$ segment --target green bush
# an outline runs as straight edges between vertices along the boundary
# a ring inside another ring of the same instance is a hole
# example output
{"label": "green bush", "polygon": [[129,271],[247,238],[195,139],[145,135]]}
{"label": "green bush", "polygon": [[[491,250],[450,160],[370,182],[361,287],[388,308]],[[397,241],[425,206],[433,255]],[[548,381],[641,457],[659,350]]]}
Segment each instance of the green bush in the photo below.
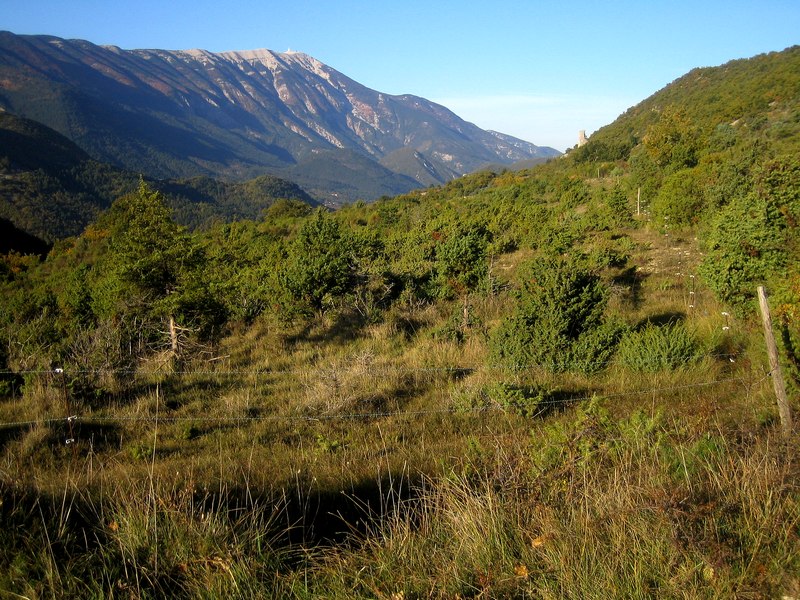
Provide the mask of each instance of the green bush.
{"label": "green bush", "polygon": [[704,208],[704,200],[702,192],[695,180],[695,169],[683,169],[669,175],[665,178],[661,187],[653,200],[651,208],[653,216],[658,224],[667,219],[670,224],[677,226],[686,226],[694,224],[701,218]]}
{"label": "green bush", "polygon": [[702,349],[695,337],[682,323],[674,323],[662,326],[656,326],[650,323],[642,329],[628,333],[621,340],[618,349],[618,360],[624,367],[637,372],[655,372],[678,369],[680,367],[697,363],[702,356]]}
{"label": "green bush", "polygon": [[535,417],[545,414],[552,401],[550,391],[544,388],[536,386],[522,386],[499,383],[490,387],[487,391],[489,397],[505,409],[525,417]]}
{"label": "green bush", "polygon": [[322,210],[318,211],[304,223],[290,248],[285,265],[280,275],[282,287],[287,292],[292,306],[301,312],[312,312],[321,310],[352,289],[355,282],[353,269],[354,257],[352,239],[336,220]]}
{"label": "green bush", "polygon": [[742,314],[753,311],[756,305],[753,300],[757,286],[765,283],[773,287],[782,287],[787,280],[787,267],[797,263],[797,226],[800,221],[800,162],[795,156],[783,156],[760,165],[755,174],[754,188],[745,195],[737,196],[722,209],[711,223],[706,241],[707,253],[700,267],[700,273],[717,296]]}
{"label": "green bush", "polygon": [[569,371],[591,373],[601,370],[611,355],[622,331],[621,327],[604,317],[609,293],[598,277],[574,261],[557,258],[537,261],[531,265],[524,277],[516,311],[492,335],[491,346],[493,357],[505,365],[516,369],[539,367],[551,372]]}
{"label": "green bush", "polygon": [[711,229],[706,242],[707,252],[699,268],[700,273],[719,299],[743,313],[755,306],[752,302],[758,284],[783,271],[787,264],[786,243],[783,230],[784,218],[777,206],[755,193],[743,198],[737,198],[722,210],[712,222]]}
{"label": "green bush", "polygon": [[478,226],[470,227],[457,227],[446,233],[444,239],[436,246],[435,255],[435,266],[437,281],[442,296],[449,297],[456,295],[462,296],[468,292],[477,288],[481,282],[485,281],[488,272],[487,257],[487,248],[490,236],[485,227]]}

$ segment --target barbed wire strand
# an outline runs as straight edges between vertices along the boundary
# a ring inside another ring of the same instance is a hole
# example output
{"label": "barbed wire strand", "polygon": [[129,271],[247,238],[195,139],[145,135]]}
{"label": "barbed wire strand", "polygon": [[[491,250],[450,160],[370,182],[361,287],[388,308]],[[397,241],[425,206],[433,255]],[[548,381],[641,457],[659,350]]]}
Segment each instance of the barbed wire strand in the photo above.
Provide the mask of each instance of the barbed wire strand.
{"label": "barbed wire strand", "polygon": [[[344,365],[332,363],[330,364],[319,364],[308,367],[285,369],[276,369],[269,366],[250,368],[217,370],[207,369],[154,369],[150,370],[134,369],[72,369],[68,367],[60,367],[56,369],[40,369],[0,370],[0,376],[61,374],[88,375],[132,375],[141,377],[159,375],[199,375],[216,376],[239,375],[290,375],[305,374],[339,368]],[[539,369],[551,369],[555,366],[564,367],[600,367],[609,366],[617,362],[614,358],[602,361],[580,361],[568,362],[556,361],[548,363],[460,365],[452,366],[430,366],[420,367],[375,365],[369,360],[362,360],[357,357],[352,357],[342,363],[352,365],[361,363],[374,371],[410,373],[455,372],[490,370],[519,372],[532,371]],[[702,358],[725,359],[733,362],[745,355],[731,353],[700,354],[694,361],[688,361],[684,364],[698,361]]]}
{"label": "barbed wire strand", "polygon": [[[342,414],[282,415],[226,415],[210,416],[206,415],[184,416],[142,415],[90,415],[85,417],[74,415],[64,418],[54,418],[0,423],[0,427],[8,428],[55,424],[67,421],[76,421],[87,424],[145,422],[237,423],[261,421],[284,422],[315,422],[341,420],[360,420],[384,418],[411,417],[439,414],[457,414],[488,412],[506,412],[507,408],[499,404],[472,407],[455,407],[425,410],[405,411],[378,411]],[[594,399],[602,400],[675,391],[712,386],[735,382],[752,386],[758,385],[770,377],[771,372],[759,379],[750,381],[740,377],[736,377],[672,386],[666,386],[603,394],[591,394],[560,399],[540,400],[535,404],[542,407],[557,405],[566,406]]]}

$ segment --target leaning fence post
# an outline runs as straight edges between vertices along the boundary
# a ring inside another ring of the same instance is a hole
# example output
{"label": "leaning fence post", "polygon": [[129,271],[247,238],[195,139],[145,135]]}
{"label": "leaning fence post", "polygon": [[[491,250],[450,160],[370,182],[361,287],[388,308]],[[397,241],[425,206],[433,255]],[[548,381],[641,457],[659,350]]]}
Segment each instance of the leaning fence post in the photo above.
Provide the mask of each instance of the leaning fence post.
{"label": "leaning fence post", "polygon": [[786,392],[785,384],[780,366],[777,347],[772,328],[772,321],[766,294],[764,286],[758,286],[758,296],[770,366],[770,373],[772,377],[773,385],[777,400],[781,424],[784,434],[789,434],[792,429],[791,413]]}

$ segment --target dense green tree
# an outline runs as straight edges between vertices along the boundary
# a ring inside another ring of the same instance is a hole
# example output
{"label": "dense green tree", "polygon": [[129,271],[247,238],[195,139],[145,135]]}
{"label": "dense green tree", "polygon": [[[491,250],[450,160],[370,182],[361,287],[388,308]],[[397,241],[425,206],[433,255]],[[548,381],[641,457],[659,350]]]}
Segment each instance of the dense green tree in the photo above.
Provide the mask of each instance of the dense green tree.
{"label": "dense green tree", "polygon": [[492,352],[496,360],[513,368],[539,367],[553,372],[570,371],[594,372],[602,368],[610,356],[621,333],[620,327],[606,321],[605,314],[608,298],[608,291],[597,275],[589,271],[574,260],[552,258],[533,262],[525,273],[519,293],[517,307],[513,315],[504,321],[492,337]]}
{"label": "dense green tree", "polygon": [[137,192],[127,195],[113,204],[106,222],[109,232],[108,252],[98,266],[97,292],[95,296],[96,312],[101,316],[139,322],[144,330],[137,333],[150,339],[157,338],[159,332],[169,332],[172,351],[178,351],[177,328],[186,328],[203,337],[210,335],[225,321],[225,314],[219,302],[209,293],[203,273],[206,262],[203,251],[189,233],[172,220],[170,210],[165,204],[162,195],[141,182]]}
{"label": "dense green tree", "polygon": [[304,223],[288,250],[282,274],[282,282],[294,309],[318,311],[330,306],[339,298],[352,289],[355,281],[354,257],[351,239],[336,220],[324,210],[320,209]]}
{"label": "dense green tree", "polygon": [[197,263],[199,251],[192,243],[188,234],[172,220],[170,209],[166,206],[160,193],[149,189],[142,181],[137,192],[126,196],[114,203],[112,207],[112,226],[111,231],[112,253],[118,275],[124,282],[129,284],[148,301],[164,298],[175,291],[182,273]]}
{"label": "dense green tree", "polygon": [[59,304],[64,318],[67,322],[69,327],[90,327],[95,321],[95,316],[92,307],[92,299],[90,279],[91,266],[84,263],[69,271],[59,296]]}
{"label": "dense green tree", "polygon": [[488,272],[487,257],[487,249],[490,236],[485,227],[477,225],[469,227],[455,227],[450,231],[443,234],[443,239],[436,245],[435,254],[435,267],[439,288],[444,296],[449,296],[453,295],[464,296],[469,292],[476,289],[486,277]]}
{"label": "dense green tree", "polygon": [[746,310],[755,293],[756,285],[784,279],[786,268],[797,251],[797,225],[800,214],[800,167],[795,156],[767,162],[758,172],[753,190],[746,196],[737,196],[715,216],[706,243],[708,250],[699,270],[719,298],[740,310]]}
{"label": "dense green tree", "polygon": [[278,266],[283,259],[280,238],[265,230],[276,227],[273,221],[257,224],[249,220],[216,226],[204,236],[202,244],[207,262],[204,275],[210,294],[223,305],[230,318],[247,324],[264,312],[274,300]]}
{"label": "dense green tree", "polygon": [[64,337],[59,325],[59,312],[56,298],[52,291],[40,282],[31,278],[25,281],[18,280],[17,285],[10,289],[3,290],[3,317],[2,321],[7,364],[11,369],[18,371],[48,369],[59,362],[64,344]]}
{"label": "dense green tree", "polygon": [[681,169],[666,176],[661,186],[651,204],[651,212],[656,223],[663,223],[667,220],[671,225],[686,226],[697,223],[701,218],[705,205],[703,192],[696,180],[696,174],[694,169]]}
{"label": "dense green tree", "polygon": [[643,139],[645,149],[656,165],[669,171],[694,166],[697,162],[697,132],[690,120],[683,111],[672,107],[668,107],[662,111],[657,122],[649,127]]}

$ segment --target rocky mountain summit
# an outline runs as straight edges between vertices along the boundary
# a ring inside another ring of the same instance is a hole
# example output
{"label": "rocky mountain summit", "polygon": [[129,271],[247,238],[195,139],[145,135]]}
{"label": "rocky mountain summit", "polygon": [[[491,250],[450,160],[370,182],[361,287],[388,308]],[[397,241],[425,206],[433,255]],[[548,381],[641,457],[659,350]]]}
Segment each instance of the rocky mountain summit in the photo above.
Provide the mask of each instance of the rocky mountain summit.
{"label": "rocky mountain summit", "polygon": [[206,175],[238,180],[267,173],[291,179],[319,198],[331,204],[404,192],[415,187],[441,183],[489,164],[510,164],[516,161],[557,156],[559,152],[470,124],[442,106],[413,95],[389,95],[370,89],[306,54],[266,50],[214,53],[203,50],[132,50],[46,36],[23,36],[0,31],[0,109],[44,123],[72,140],[93,157],[158,178]]}

